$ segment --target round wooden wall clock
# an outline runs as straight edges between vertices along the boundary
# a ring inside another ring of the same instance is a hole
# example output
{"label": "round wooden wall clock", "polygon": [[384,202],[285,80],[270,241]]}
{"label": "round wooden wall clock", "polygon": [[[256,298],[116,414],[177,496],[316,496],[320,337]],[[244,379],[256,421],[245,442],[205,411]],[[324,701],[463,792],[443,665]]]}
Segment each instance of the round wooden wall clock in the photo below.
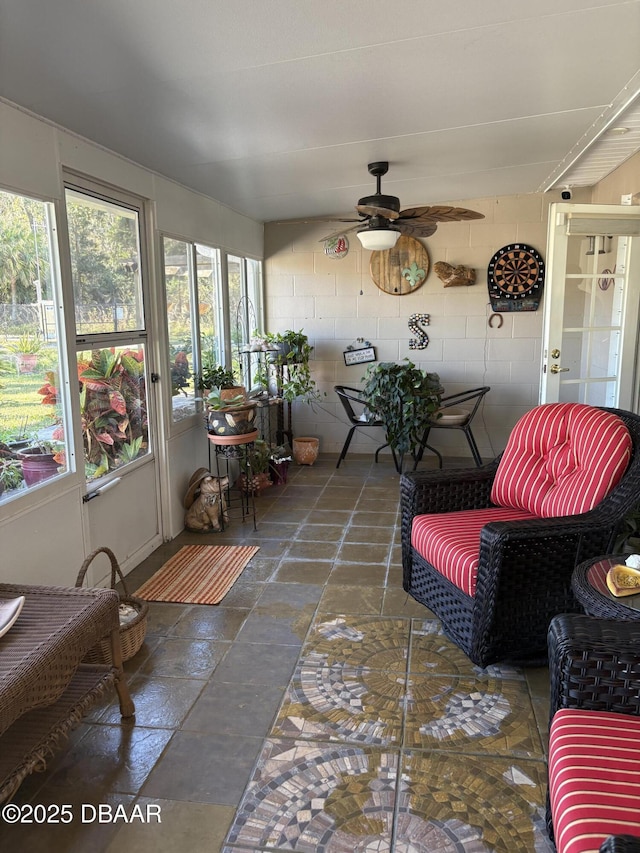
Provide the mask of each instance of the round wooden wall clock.
{"label": "round wooden wall clock", "polygon": [[371,253],[370,268],[370,274],[377,287],[387,293],[394,295],[404,295],[418,290],[426,280],[430,265],[429,256],[426,249],[420,241],[410,236],[401,235],[394,248],[384,251],[375,251]]}
{"label": "round wooden wall clock", "polygon": [[523,243],[508,244],[496,252],[489,263],[487,276],[490,301],[493,312],[508,311],[537,310],[542,292],[544,281],[544,262],[540,254],[535,248]]}

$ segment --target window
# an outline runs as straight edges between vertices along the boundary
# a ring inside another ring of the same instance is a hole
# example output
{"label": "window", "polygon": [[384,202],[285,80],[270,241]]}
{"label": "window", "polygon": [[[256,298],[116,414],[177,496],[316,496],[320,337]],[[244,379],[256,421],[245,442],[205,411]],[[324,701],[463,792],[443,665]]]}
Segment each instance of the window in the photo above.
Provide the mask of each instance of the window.
{"label": "window", "polygon": [[163,243],[166,310],[172,392],[172,414],[174,423],[196,413],[196,402],[199,398],[198,376],[203,370],[224,363],[224,339],[221,306],[220,271],[220,254],[218,249],[165,237]]}
{"label": "window", "polygon": [[150,453],[148,401],[146,391],[146,336],[143,296],[142,259],[140,246],[141,208],[73,186],[66,189],[66,199],[76,330],[76,352],[85,476],[89,483]]}
{"label": "window", "polygon": [[44,483],[69,471],[70,457],[68,435],[69,411],[63,343],[65,339],[61,306],[60,280],[55,231],[55,217],[52,205],[33,198],[0,191],[0,502],[11,500]]}
{"label": "window", "polygon": [[227,270],[229,297],[229,307],[233,368],[243,379],[244,383],[248,389],[253,388],[256,383],[255,378],[259,370],[259,355],[255,352],[248,352],[250,340],[256,331],[261,332],[263,328],[262,289],[262,265],[259,260],[227,255]]}

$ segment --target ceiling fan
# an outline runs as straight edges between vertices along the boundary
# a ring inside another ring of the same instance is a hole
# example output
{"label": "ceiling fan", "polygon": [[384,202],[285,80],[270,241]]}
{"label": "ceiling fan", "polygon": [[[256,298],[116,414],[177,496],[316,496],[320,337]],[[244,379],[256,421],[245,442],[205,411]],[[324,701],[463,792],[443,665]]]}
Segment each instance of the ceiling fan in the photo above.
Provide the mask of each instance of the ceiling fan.
{"label": "ceiling fan", "polygon": [[[401,234],[418,237],[429,237],[436,231],[439,222],[463,221],[484,218],[483,214],[469,209],[438,205],[414,207],[401,210],[398,197],[381,194],[381,177],[387,173],[390,164],[385,161],[379,161],[368,164],[368,172],[376,178],[376,191],[374,195],[361,198],[356,206],[360,219],[327,218],[323,221],[352,222],[357,223],[345,231],[357,230],[357,235],[364,248],[371,250],[386,250],[392,248]],[[329,240],[346,232],[343,230],[324,236],[321,241]]]}

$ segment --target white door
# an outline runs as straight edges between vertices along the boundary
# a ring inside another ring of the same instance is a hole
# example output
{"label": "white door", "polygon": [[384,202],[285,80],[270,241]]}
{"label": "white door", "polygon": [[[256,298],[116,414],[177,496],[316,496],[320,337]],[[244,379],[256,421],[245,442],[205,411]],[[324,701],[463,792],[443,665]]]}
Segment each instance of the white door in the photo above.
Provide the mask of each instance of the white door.
{"label": "white door", "polygon": [[111,547],[122,566],[137,564],[162,542],[161,532],[156,433],[153,358],[147,309],[148,283],[143,200],[80,178],[69,177],[66,182],[66,217],[70,249],[70,265],[76,337],[75,342],[79,395],[78,428],[76,438],[77,467],[85,474],[86,488],[84,499],[85,545],[87,552],[104,545]]}
{"label": "white door", "polygon": [[637,370],[638,322],[640,295],[640,207],[621,205],[581,205],[568,203],[550,205],[544,307],[543,354],[540,402],[581,402],[593,405],[638,410]]}

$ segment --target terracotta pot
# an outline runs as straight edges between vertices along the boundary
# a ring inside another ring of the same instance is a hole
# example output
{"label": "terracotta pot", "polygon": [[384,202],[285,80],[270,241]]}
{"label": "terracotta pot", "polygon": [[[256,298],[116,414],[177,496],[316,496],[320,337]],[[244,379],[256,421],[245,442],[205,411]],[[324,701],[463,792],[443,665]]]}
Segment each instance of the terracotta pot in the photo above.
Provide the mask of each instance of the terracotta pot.
{"label": "terracotta pot", "polygon": [[301,437],[293,439],[293,457],[297,464],[302,465],[313,465],[317,458],[319,453],[319,439],[315,437]]}
{"label": "terracotta pot", "polygon": [[34,372],[37,366],[37,361],[38,359],[37,354],[25,353],[17,354],[17,362],[18,372],[21,374],[30,374]]}
{"label": "terracotta pot", "polygon": [[244,473],[240,474],[239,481],[239,486],[242,491],[246,493],[260,494],[265,489],[271,486],[272,482],[268,472],[262,472],[254,474],[249,480]]}
{"label": "terracotta pot", "polygon": [[220,401],[231,400],[241,395],[246,402],[246,390],[245,386],[234,386],[230,388],[224,388],[220,389]]}

